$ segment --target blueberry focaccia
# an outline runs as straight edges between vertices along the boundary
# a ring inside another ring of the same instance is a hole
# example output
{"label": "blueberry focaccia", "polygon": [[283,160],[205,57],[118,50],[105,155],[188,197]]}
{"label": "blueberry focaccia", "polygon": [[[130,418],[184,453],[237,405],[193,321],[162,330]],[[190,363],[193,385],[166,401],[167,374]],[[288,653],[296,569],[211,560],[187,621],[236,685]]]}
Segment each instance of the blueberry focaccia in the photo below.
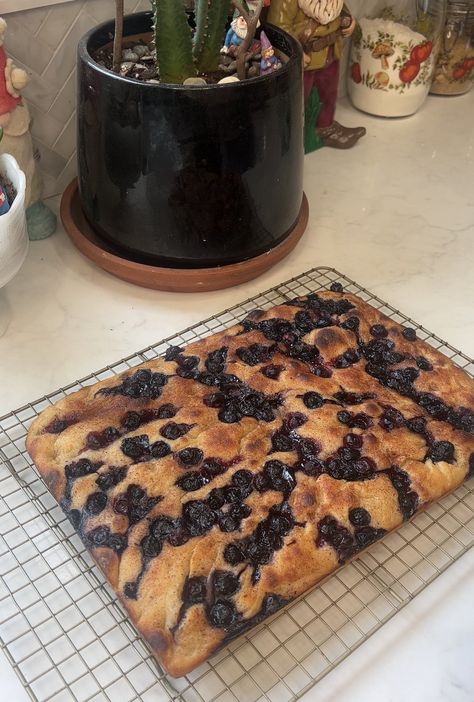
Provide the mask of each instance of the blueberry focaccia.
{"label": "blueberry focaccia", "polygon": [[457,487],[474,471],[474,382],[448,359],[417,338],[414,329],[402,327],[335,283],[331,291],[308,295],[266,311],[254,310],[242,323],[184,348],[170,347],[164,357],[74,393],[45,410],[30,428],[26,446],[42,476],[129,612],[132,621],[150,645],[158,661],[172,676],[184,675],[233,638],[264,619],[431,502]]}

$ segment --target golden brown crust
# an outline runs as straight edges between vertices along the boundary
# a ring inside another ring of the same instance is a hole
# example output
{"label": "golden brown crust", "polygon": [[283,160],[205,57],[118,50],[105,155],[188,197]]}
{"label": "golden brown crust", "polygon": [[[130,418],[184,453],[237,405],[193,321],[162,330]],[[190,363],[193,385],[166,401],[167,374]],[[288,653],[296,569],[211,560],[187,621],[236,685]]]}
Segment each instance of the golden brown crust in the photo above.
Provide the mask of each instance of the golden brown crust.
{"label": "golden brown crust", "polygon": [[226,642],[305,591],[343,563],[431,502],[458,486],[474,468],[473,415],[474,389],[472,380],[444,356],[354,295],[326,292],[253,314],[243,323],[170,354],[173,360],[157,359],[67,397],[45,410],[30,428],[26,446],[51,492],[64,508],[160,662],[174,677],[190,671]]}

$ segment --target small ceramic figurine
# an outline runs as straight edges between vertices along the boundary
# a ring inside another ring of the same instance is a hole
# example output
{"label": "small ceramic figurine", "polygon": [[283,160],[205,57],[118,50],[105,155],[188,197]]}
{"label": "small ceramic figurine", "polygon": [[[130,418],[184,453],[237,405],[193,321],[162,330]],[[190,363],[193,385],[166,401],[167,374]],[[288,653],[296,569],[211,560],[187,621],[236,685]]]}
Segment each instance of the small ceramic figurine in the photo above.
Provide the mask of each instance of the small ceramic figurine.
{"label": "small ceramic figurine", "polygon": [[[230,57],[235,58],[239,48],[247,36],[248,28],[247,21],[243,15],[236,8],[232,22],[226,35],[224,45],[221,50],[221,53],[229,55]],[[249,58],[257,53],[260,49],[260,42],[255,38],[247,53],[247,58]],[[248,12],[248,17],[252,18],[255,12],[250,3],[243,2],[244,9]],[[256,27],[260,27],[260,20],[258,20]]]}
{"label": "small ceramic figurine", "polygon": [[244,40],[247,34],[247,23],[243,16],[239,15],[234,17],[225,38],[224,46],[222,48],[222,53],[232,55],[230,56],[235,56],[237,50]]}
{"label": "small ceramic figurine", "polygon": [[301,42],[304,53],[305,141],[305,151],[309,152],[323,145],[341,149],[351,148],[366,132],[364,127],[349,128],[343,126],[334,120],[338,86],[339,68],[343,39],[352,35],[356,25],[355,20],[341,0],[272,0],[267,17],[269,23],[279,26]]}
{"label": "small ceramic figurine", "polygon": [[261,49],[261,54],[260,75],[266,75],[279,69],[282,65],[278,58],[275,56],[274,49],[263,29],[260,35]]}
{"label": "small ceramic figurine", "polygon": [[6,56],[3,46],[7,25],[5,21],[0,16],[0,127],[3,127],[3,139],[0,145],[0,153],[10,153],[17,161],[27,180],[26,201],[26,213],[28,225],[29,239],[42,239],[52,234],[56,228],[56,215],[42,202],[42,183],[35,161],[31,136],[29,131],[30,117],[28,110],[22,99],[19,91],[26,86],[28,78],[25,71],[15,66],[12,60]]}

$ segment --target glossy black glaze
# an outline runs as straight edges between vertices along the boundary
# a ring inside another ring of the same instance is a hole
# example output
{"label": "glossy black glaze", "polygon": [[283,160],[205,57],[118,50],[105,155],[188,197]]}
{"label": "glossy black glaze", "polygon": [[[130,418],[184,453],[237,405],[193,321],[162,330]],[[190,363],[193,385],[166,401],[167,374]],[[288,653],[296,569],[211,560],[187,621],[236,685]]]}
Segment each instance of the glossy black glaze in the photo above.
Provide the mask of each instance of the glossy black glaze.
{"label": "glossy black glaze", "polygon": [[[83,209],[94,229],[132,259],[162,265],[197,267],[236,262],[258,255],[278,244],[295,225],[302,201],[303,137],[302,62],[300,46],[288,34],[268,25],[264,28],[273,44],[290,57],[285,66],[274,74],[230,85],[195,87],[145,83],[119,76],[98,65],[90,55],[110,41],[114,25],[110,20],[83,36],[78,49],[78,145],[79,185]],[[125,17],[124,36],[151,31],[151,13],[139,13]]]}

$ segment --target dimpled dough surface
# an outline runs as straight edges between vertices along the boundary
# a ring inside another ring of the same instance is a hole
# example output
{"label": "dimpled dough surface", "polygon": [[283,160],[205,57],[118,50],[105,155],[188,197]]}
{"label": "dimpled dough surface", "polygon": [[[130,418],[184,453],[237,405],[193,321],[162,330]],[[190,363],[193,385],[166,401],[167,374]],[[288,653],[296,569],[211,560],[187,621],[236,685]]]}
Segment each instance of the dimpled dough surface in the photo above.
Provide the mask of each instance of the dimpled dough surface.
{"label": "dimpled dough surface", "polygon": [[255,310],[242,323],[184,348],[170,347],[165,356],[68,396],[43,412],[30,428],[26,446],[49,488],[70,519],[164,668],[174,676],[186,674],[232,638],[261,621],[431,502],[457,487],[474,471],[473,381],[447,358],[360,299],[334,284],[331,291],[300,298],[266,311]]}

